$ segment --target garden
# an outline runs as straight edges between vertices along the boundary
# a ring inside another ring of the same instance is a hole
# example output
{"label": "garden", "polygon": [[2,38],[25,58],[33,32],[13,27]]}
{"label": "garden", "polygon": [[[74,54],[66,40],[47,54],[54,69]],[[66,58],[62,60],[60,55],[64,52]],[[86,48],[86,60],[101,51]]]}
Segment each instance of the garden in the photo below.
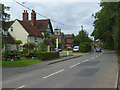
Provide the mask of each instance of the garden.
{"label": "garden", "polygon": [[[58,58],[59,58],[59,52],[55,51],[49,51],[48,53],[47,48],[48,48],[46,44],[43,42],[36,44],[32,43],[28,43],[23,45],[23,49],[24,50],[20,51],[20,42],[18,45],[16,41],[16,43],[17,49],[13,51],[4,51],[2,54],[2,66],[5,67],[20,67],[27,66],[33,64],[39,63],[44,61],[51,60]],[[51,47],[50,49],[52,50]]]}

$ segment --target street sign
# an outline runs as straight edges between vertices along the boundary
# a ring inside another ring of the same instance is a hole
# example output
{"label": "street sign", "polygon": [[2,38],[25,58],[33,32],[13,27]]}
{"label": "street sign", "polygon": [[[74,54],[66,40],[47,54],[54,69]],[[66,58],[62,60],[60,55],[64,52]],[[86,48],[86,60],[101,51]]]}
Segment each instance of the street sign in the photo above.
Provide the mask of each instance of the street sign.
{"label": "street sign", "polygon": [[60,29],[56,29],[54,30],[55,36],[60,36],[61,34],[61,30]]}

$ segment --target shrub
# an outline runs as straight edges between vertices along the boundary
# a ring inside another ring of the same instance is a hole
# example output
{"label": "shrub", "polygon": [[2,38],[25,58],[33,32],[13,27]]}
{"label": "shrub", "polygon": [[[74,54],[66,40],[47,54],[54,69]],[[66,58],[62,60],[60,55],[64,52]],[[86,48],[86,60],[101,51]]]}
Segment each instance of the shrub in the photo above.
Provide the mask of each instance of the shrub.
{"label": "shrub", "polygon": [[41,52],[46,52],[47,50],[47,45],[43,42],[42,42],[38,44],[38,51]]}
{"label": "shrub", "polygon": [[73,49],[65,49],[62,51],[73,51]]}
{"label": "shrub", "polygon": [[38,52],[37,55],[38,59],[43,60],[47,60],[52,59],[59,58],[59,52],[57,51],[53,51],[49,52]]}
{"label": "shrub", "polygon": [[89,52],[91,49],[91,45],[90,44],[86,42],[87,43],[84,43],[80,44],[79,48],[79,52]]}

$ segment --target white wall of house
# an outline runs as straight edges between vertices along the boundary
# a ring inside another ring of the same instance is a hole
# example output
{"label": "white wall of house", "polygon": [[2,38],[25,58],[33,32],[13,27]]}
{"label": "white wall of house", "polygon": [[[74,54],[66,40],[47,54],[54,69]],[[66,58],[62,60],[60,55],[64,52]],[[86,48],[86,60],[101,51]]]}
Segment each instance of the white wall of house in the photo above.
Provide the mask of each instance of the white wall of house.
{"label": "white wall of house", "polygon": [[[29,35],[19,22],[20,21],[16,20],[15,21],[11,26],[8,30],[12,37],[16,40],[21,40],[22,41],[22,45],[25,45],[23,44],[27,43],[27,39],[28,35]],[[11,31],[11,27],[13,28],[13,31]]]}

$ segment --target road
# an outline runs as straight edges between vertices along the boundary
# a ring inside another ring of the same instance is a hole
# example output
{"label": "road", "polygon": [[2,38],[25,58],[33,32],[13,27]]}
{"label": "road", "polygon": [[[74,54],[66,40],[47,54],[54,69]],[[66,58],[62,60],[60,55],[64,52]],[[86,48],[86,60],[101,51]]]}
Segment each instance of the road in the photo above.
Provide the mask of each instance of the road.
{"label": "road", "polygon": [[96,52],[85,54],[84,56],[76,58],[62,62],[57,63],[46,66],[48,67],[38,69],[24,73],[13,75],[15,76],[11,76],[5,80],[3,80],[3,88],[16,88],[16,90],[20,88],[116,88],[117,84],[118,74],[118,62],[117,64],[118,59],[116,54],[112,51],[105,51],[101,53],[96,53]]}

